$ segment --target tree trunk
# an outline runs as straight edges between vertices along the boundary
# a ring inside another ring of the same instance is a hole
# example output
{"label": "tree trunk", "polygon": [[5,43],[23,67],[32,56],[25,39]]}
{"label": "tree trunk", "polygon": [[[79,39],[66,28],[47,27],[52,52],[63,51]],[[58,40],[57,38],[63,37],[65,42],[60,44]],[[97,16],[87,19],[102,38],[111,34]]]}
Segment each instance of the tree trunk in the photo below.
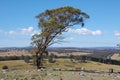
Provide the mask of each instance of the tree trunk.
{"label": "tree trunk", "polygon": [[36,56],[36,63],[37,69],[41,69],[42,66],[43,68],[42,60],[43,62],[43,57],[42,53],[38,53],[37,51]]}
{"label": "tree trunk", "polygon": [[43,57],[42,52],[39,56],[39,66],[40,68],[43,67]]}
{"label": "tree trunk", "polygon": [[36,64],[38,70],[39,68],[39,57],[37,52],[36,54]]}

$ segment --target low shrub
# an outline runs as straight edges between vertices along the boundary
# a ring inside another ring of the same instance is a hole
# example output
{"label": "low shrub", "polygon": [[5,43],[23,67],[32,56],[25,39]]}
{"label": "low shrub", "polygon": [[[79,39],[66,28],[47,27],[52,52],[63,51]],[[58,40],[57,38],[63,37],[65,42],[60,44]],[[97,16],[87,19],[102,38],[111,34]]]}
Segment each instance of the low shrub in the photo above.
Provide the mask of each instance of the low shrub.
{"label": "low shrub", "polygon": [[8,69],[8,67],[9,66],[5,65],[1,68],[4,69]]}
{"label": "low shrub", "polygon": [[51,63],[55,63],[56,62],[55,58],[49,58],[49,62]]}

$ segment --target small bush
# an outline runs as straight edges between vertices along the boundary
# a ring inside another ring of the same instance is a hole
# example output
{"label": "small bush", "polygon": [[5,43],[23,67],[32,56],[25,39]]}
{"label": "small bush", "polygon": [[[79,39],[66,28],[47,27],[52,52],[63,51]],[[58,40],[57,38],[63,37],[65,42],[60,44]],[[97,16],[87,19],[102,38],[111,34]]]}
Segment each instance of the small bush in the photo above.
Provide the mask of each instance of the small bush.
{"label": "small bush", "polygon": [[31,62],[30,61],[30,57],[28,56],[24,56],[24,61],[27,63]]}
{"label": "small bush", "polygon": [[49,62],[51,63],[55,63],[57,61],[53,58],[49,58]]}
{"label": "small bush", "polygon": [[55,57],[55,55],[51,53],[51,54],[49,58],[49,62],[51,63],[55,63],[56,62]]}
{"label": "small bush", "polygon": [[5,65],[1,68],[4,69],[8,69],[8,67],[9,66]]}

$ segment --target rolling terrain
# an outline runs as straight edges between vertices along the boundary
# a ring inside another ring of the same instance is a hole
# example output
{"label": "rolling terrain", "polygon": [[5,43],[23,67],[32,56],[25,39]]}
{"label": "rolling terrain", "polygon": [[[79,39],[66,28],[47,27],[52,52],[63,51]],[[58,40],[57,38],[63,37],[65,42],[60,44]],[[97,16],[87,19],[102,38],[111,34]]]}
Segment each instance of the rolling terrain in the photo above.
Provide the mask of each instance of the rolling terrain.
{"label": "rolling terrain", "polygon": [[[33,60],[32,58],[29,62],[25,62],[27,61],[21,59],[19,60],[12,60],[0,61],[0,79],[13,80],[80,80],[78,79],[83,80],[119,80],[120,76],[120,66],[118,65],[106,64],[89,60],[84,61],[86,62],[82,62],[79,60],[73,60],[73,62],[69,56],[71,55],[76,56],[84,56],[82,55],[89,56],[99,58],[110,58],[114,60],[120,60],[119,51],[119,49],[113,48],[73,48],[69,47],[67,48],[50,48],[48,49],[49,55],[53,54],[57,56],[59,58],[55,58],[55,62],[54,63],[50,63],[48,59],[44,59],[43,63],[46,68],[45,70],[40,71],[35,68],[37,67],[33,65]],[[3,48],[1,49],[0,50],[0,57],[4,57],[7,58],[10,56],[32,56],[30,49],[32,48]],[[4,73],[2,69],[2,67],[7,64],[9,71]],[[113,69],[113,73],[109,73],[109,69]]]}
{"label": "rolling terrain", "polygon": [[[96,48],[82,48],[68,47],[52,47],[48,48],[48,50],[49,54],[53,53],[51,54],[56,54],[58,56],[62,56],[77,55],[75,56],[79,55],[77,56],[81,55],[85,55],[98,58],[106,58],[104,59],[110,58],[116,60],[120,60],[120,56],[118,54],[120,51],[120,49],[118,48],[116,48],[112,47],[114,48],[110,47],[102,47],[98,48],[100,47]],[[27,47],[19,48],[14,47],[12,48],[0,48],[0,56],[9,56],[13,55],[17,56],[26,55],[31,55],[30,51],[31,49],[31,47]]]}
{"label": "rolling terrain", "polygon": [[[72,62],[68,59],[56,59],[56,62],[54,63],[50,63],[46,60],[45,59],[44,66],[48,67],[45,70],[41,71],[36,70],[36,67],[24,62],[23,60],[3,61],[0,62],[0,79],[11,80],[17,80],[15,79],[20,80],[62,80],[60,79],[65,80],[95,80],[119,80],[120,76],[120,74],[117,72],[120,72],[120,66],[112,65],[105,64],[96,62],[88,61],[85,63],[74,62],[74,63]],[[9,71],[4,73],[3,73],[1,69],[3,65],[7,65],[9,69]],[[114,73],[108,73],[110,68],[113,68],[114,69]],[[81,68],[84,68],[84,71],[81,70]],[[58,70],[59,69],[61,70]]]}

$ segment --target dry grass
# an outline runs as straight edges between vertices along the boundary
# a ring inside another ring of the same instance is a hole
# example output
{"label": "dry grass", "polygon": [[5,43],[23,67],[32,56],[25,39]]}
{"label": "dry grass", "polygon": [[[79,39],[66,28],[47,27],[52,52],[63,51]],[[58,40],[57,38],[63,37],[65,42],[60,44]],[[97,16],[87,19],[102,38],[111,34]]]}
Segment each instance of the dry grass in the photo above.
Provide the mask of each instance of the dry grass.
{"label": "dry grass", "polygon": [[74,56],[87,55],[92,53],[81,52],[77,52],[65,53],[61,53],[53,52],[49,52],[49,56],[51,54],[57,55],[55,56],[68,56],[72,55]]}
{"label": "dry grass", "polygon": [[88,61],[85,63],[81,63],[77,61],[73,62],[70,61],[70,59],[57,59],[55,63],[50,63],[46,61],[45,63],[45,67],[46,66],[49,68],[61,68],[65,69],[72,68],[82,68],[82,67],[86,69],[87,70],[97,70],[108,71],[108,69],[112,68],[116,71],[120,71],[120,66],[107,64],[100,63],[98,62]]}
{"label": "dry grass", "polygon": [[[54,63],[50,63],[46,60],[44,61],[44,65],[48,68],[60,68],[64,69],[75,68],[82,68],[83,67],[87,70],[105,70],[103,71],[110,69],[108,68],[112,68],[117,71],[120,71],[120,66],[114,65],[105,64],[97,62],[87,61],[87,63],[81,63],[77,61],[73,62],[70,61],[70,59],[56,59],[56,62]],[[1,70],[3,65],[7,65],[10,69],[11,70],[18,69],[16,70],[23,69],[34,69],[35,67],[26,63],[22,60],[12,60],[10,61],[0,61],[0,70]]]}
{"label": "dry grass", "polygon": [[[78,71],[80,72],[72,71],[52,71],[53,68],[60,68],[64,69],[75,68],[83,67],[88,70],[99,70],[97,69],[101,70],[108,71],[109,68],[113,68],[114,70],[118,71],[120,70],[120,66],[113,65],[109,65],[96,62],[88,61],[86,62],[88,63],[80,63],[76,61],[74,63],[69,60],[71,59],[57,59],[55,63],[49,63],[46,59],[45,61],[45,65],[48,69],[46,70],[48,71],[38,72],[33,68],[36,68],[26,63],[22,60],[6,61],[0,61],[0,71],[2,67],[4,65],[8,65],[8,66],[10,70],[11,71],[5,74],[3,74],[0,72],[0,79],[2,78],[6,78],[8,80],[12,80],[16,78],[22,79],[24,80],[26,78],[29,80],[60,80],[61,77],[64,80],[93,80],[91,79],[96,80],[119,80],[120,76],[119,74],[113,74],[112,76],[107,73],[97,74],[99,73],[85,73],[87,72],[83,73],[86,74],[83,76],[79,74],[83,74],[82,72]],[[117,77],[117,78],[115,77],[116,75]]]}
{"label": "dry grass", "polygon": [[120,62],[120,54],[118,53],[115,54],[110,58],[114,60],[119,60]]}
{"label": "dry grass", "polygon": [[4,52],[0,52],[0,56],[20,56],[25,55],[23,56],[29,55],[30,56],[31,55],[30,52],[29,52],[25,50],[20,51],[16,50],[10,50],[12,51]]}
{"label": "dry grass", "polygon": [[[33,55],[29,52],[25,50],[17,51],[19,50],[10,50],[12,51],[4,52],[0,52],[0,56],[2,57],[7,56],[22,56],[22,55],[26,56],[26,55],[30,56]],[[77,56],[90,54],[92,53],[79,52],[65,53],[61,53],[53,52],[49,52],[49,55],[51,55],[51,53],[57,56],[68,56],[72,55]]]}
{"label": "dry grass", "polygon": [[35,68],[33,66],[26,63],[22,60],[12,60],[10,61],[0,61],[0,71],[2,68],[2,66],[7,65],[8,66],[10,70],[21,70],[22,69],[23,70],[27,70]]}

